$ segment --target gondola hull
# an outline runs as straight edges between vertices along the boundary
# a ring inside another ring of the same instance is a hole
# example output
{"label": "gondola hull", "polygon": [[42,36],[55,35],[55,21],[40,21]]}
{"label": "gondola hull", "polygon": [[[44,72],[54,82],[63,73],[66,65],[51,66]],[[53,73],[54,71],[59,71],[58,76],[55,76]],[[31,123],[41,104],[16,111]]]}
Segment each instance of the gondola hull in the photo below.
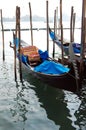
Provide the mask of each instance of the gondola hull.
{"label": "gondola hull", "polygon": [[81,89],[80,81],[78,79],[78,87],[80,88],[77,88],[77,83],[74,77],[72,77],[74,76],[70,74],[72,73],[67,73],[59,75],[44,74],[39,72],[35,72],[32,67],[31,69],[31,66],[28,66],[23,63],[23,67],[27,70],[25,71],[34,76],[34,78],[36,78],[45,83],[46,83],[52,87],[53,87],[65,90],[73,92],[77,92],[77,90]]}

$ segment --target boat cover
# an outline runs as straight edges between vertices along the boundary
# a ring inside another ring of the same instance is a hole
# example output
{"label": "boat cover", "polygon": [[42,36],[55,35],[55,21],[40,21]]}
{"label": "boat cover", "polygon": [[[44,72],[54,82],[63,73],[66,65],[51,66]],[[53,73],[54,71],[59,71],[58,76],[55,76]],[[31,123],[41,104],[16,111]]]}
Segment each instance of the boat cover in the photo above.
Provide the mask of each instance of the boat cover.
{"label": "boat cover", "polygon": [[69,72],[70,69],[66,67],[59,63],[57,63],[53,61],[51,61],[45,60],[44,62],[34,68],[35,73],[36,72],[39,72],[47,74],[62,74],[68,72]]}
{"label": "boat cover", "polygon": [[38,52],[42,61],[47,60],[49,57],[48,51],[43,51],[39,49]]}

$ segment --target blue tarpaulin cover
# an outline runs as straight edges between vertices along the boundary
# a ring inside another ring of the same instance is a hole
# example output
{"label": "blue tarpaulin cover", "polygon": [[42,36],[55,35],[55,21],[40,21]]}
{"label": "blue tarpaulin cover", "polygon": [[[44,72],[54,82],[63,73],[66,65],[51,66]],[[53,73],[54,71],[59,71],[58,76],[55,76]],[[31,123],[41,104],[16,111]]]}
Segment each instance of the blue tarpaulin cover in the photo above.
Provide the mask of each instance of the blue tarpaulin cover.
{"label": "blue tarpaulin cover", "polygon": [[65,68],[62,64],[58,63],[53,62],[55,61],[50,61],[46,60],[41,64],[39,65],[34,68],[35,72],[39,72],[47,74],[62,74],[66,72],[69,72],[70,69],[66,67]]}
{"label": "blue tarpaulin cover", "polygon": [[43,53],[43,51],[39,49],[39,52],[38,50],[41,60],[42,58],[42,62],[43,61],[49,58],[48,51],[44,51]]}

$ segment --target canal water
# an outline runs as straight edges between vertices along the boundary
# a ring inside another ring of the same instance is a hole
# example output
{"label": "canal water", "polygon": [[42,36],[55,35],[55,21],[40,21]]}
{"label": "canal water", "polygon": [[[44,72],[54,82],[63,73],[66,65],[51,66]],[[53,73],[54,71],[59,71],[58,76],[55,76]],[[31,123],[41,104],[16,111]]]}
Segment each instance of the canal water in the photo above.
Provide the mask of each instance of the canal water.
{"label": "canal water", "polygon": [[[23,80],[23,84],[20,82],[18,65],[19,67],[18,60],[17,63],[17,82],[15,82],[14,77],[14,55],[13,51],[9,46],[9,42],[12,41],[12,31],[8,32],[8,31],[4,33],[5,41],[5,61],[3,61],[2,54],[2,36],[0,31],[0,130],[86,130],[86,82],[85,80],[83,84],[83,88],[81,91],[79,95],[78,95],[74,93],[63,90],[58,89],[48,85],[36,79],[31,75],[23,68],[22,67]],[[46,49],[46,31],[41,30],[37,29],[39,30],[34,31],[34,44],[38,46],[40,48],[44,50]],[[30,43],[30,32],[28,31],[22,31],[21,34],[22,39],[29,43]],[[50,48],[50,53],[52,48],[52,44]],[[52,43],[50,39],[50,45]],[[14,27],[15,29],[15,25],[14,23]]]}

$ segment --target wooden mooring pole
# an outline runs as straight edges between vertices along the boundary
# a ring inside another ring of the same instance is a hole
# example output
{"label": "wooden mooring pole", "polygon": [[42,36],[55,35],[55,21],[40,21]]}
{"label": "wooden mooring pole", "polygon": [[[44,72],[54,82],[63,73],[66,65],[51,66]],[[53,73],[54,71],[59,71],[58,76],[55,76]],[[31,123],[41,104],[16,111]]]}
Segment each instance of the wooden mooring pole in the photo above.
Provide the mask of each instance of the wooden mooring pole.
{"label": "wooden mooring pole", "polygon": [[62,61],[61,61],[63,65],[64,63],[64,57],[63,44],[63,30],[62,17],[62,0],[60,0],[60,21],[61,33],[61,44],[62,56]]}
{"label": "wooden mooring pole", "polygon": [[19,65],[20,77],[21,83],[22,81],[22,63],[21,62],[22,58],[21,60],[20,49],[20,41],[21,37],[20,32],[20,7],[17,6],[16,9],[16,38],[20,39],[19,40],[18,42],[19,42],[18,50],[19,48],[18,52],[19,50],[19,56],[20,60],[19,61]]}
{"label": "wooden mooring pole", "polygon": [[79,76],[78,69],[76,61],[74,52],[73,47],[73,45],[72,45],[74,41],[74,33],[75,19],[75,15],[73,5],[71,8],[71,12],[70,25],[70,42],[69,49],[70,59],[74,69],[75,75],[76,84],[77,88],[77,93],[79,90]]}
{"label": "wooden mooring pole", "polygon": [[15,81],[17,81],[17,77],[16,64],[16,36],[13,31],[13,40],[14,46],[12,46],[12,42],[10,42],[10,47],[14,49],[14,69]]}
{"label": "wooden mooring pole", "polygon": [[86,0],[82,0],[82,23],[81,27],[82,25],[81,30],[81,48],[80,61],[80,79],[83,80],[84,70],[85,69],[84,66],[84,58],[86,58]]}
{"label": "wooden mooring pole", "polygon": [[4,31],[3,22],[2,13],[2,9],[0,10],[1,16],[1,21],[2,33],[2,37],[3,49],[2,54],[3,52],[3,62],[5,59],[5,53],[4,49],[5,51],[4,40]]}
{"label": "wooden mooring pole", "polygon": [[14,33],[13,33],[14,45],[14,69],[15,81],[17,81],[17,77],[16,66],[16,42],[15,44],[16,40],[15,42],[16,38],[16,37]]}
{"label": "wooden mooring pole", "polygon": [[31,36],[31,44],[33,47],[33,36],[32,23],[32,14],[31,5],[29,1],[29,5],[30,17],[30,24]]}
{"label": "wooden mooring pole", "polygon": [[48,6],[48,1],[46,1],[46,22],[47,26],[46,24],[47,32],[47,50],[49,53],[49,19],[48,8],[49,4]]}
{"label": "wooden mooring pole", "polygon": [[[56,34],[57,34],[56,31],[56,9],[54,12],[54,34]],[[55,58],[55,42],[53,40],[53,58]],[[55,35],[54,35],[54,39],[55,39]]]}

